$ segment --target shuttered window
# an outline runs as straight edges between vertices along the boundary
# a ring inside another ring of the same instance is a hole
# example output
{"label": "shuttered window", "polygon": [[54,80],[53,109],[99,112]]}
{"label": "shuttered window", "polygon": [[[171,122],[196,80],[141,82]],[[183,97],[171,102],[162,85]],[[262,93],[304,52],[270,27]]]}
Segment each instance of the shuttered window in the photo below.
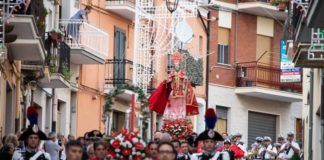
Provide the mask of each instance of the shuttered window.
{"label": "shuttered window", "polygon": [[271,137],[275,142],[276,134],[276,125],[277,117],[276,115],[264,114],[265,113],[251,112],[251,110],[248,114],[248,146],[250,146],[255,142],[255,138],[261,136],[267,136]]}
{"label": "shuttered window", "polygon": [[229,64],[229,36],[230,30],[226,28],[221,28],[220,26],[218,33],[218,58],[217,62],[221,64]]}
{"label": "shuttered window", "polygon": [[218,119],[217,123],[214,130],[220,133],[227,133],[228,123],[227,119],[228,115],[228,109],[227,107],[217,106],[216,107],[216,111]]}
{"label": "shuttered window", "polygon": [[256,50],[256,61],[257,59],[259,63],[260,62],[266,64],[270,64],[271,60],[271,56],[272,52],[271,50],[272,38],[270,37],[259,35],[257,35],[257,39],[256,44],[257,45]]}

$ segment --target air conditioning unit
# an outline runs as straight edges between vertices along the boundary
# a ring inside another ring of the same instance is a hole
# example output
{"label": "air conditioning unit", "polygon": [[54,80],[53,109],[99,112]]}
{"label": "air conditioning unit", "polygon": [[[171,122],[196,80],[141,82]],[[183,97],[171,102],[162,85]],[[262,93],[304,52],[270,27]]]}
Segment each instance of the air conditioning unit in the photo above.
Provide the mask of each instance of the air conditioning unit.
{"label": "air conditioning unit", "polygon": [[242,67],[239,69],[238,76],[238,77],[243,78],[247,77],[247,68],[246,67]]}

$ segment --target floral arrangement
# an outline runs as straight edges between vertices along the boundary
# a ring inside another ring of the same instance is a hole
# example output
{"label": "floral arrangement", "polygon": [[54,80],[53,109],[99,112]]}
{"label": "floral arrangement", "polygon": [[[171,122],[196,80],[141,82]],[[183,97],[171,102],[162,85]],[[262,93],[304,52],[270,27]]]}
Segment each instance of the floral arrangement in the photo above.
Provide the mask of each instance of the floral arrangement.
{"label": "floral arrangement", "polygon": [[169,133],[172,137],[174,139],[184,139],[193,132],[193,126],[190,120],[191,119],[176,119],[174,120],[165,120],[161,130],[161,132],[165,132]]}
{"label": "floral arrangement", "polygon": [[145,158],[145,150],[146,144],[138,135],[138,133],[130,132],[127,131],[127,129],[122,129],[120,133],[114,133],[113,137],[110,141],[111,146],[107,154],[111,156],[115,159],[126,160],[130,159],[137,160],[141,160]]}

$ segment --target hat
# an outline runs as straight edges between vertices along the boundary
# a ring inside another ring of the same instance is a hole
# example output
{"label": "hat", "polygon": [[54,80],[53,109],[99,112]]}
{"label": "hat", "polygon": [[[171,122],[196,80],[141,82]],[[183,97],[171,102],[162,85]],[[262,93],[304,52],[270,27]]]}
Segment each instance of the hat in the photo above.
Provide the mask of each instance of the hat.
{"label": "hat", "polygon": [[242,134],[238,132],[234,134],[233,133],[233,138],[236,137],[242,137]]}
{"label": "hat", "polygon": [[224,144],[231,144],[231,143],[230,139],[225,139],[224,142]]}
{"label": "hat", "polygon": [[277,147],[281,147],[283,145],[279,143],[275,143],[274,146]]}
{"label": "hat", "polygon": [[215,131],[214,130],[217,120],[217,116],[214,109],[210,108],[208,108],[205,115],[205,121],[207,128],[208,129],[198,135],[197,140],[198,141],[210,139],[217,141],[224,141],[223,137],[217,132]]}
{"label": "hat", "polygon": [[280,135],[278,136],[278,140],[279,138],[284,139],[284,136]]}
{"label": "hat", "polygon": [[256,141],[260,142],[264,140],[263,139],[262,137],[256,137]]}
{"label": "hat", "polygon": [[32,106],[30,106],[27,110],[27,117],[30,123],[30,124],[27,129],[27,130],[24,131],[19,138],[20,141],[24,141],[27,140],[30,135],[36,135],[38,136],[40,140],[48,140],[48,139],[45,133],[41,131],[37,125],[38,119],[38,113],[36,107]]}
{"label": "hat", "polygon": [[188,143],[191,147],[197,147],[198,145],[198,141],[196,141],[196,137],[193,135],[188,135],[186,139]]}
{"label": "hat", "polygon": [[99,130],[93,130],[87,133],[87,135],[88,139],[100,139],[104,136],[102,134]]}
{"label": "hat", "polygon": [[294,136],[294,132],[288,132],[288,134],[286,135],[290,136]]}
{"label": "hat", "polygon": [[265,136],[263,140],[264,141],[272,141],[272,140],[269,136]]}

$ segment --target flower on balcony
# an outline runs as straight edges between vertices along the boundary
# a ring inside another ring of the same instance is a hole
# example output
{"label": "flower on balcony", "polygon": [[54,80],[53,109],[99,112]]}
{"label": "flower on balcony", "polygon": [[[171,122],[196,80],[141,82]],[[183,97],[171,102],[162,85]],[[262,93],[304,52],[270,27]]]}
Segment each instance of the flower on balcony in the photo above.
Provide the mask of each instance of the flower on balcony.
{"label": "flower on balcony", "polygon": [[285,11],[287,6],[287,3],[291,0],[272,0],[271,3],[273,5],[278,7],[279,11]]}
{"label": "flower on balcony", "polygon": [[183,139],[185,138],[193,132],[193,126],[190,120],[191,119],[177,119],[173,120],[165,120],[162,127],[161,132],[165,132],[169,133],[172,137],[174,139]]}
{"label": "flower on balcony", "polygon": [[104,111],[106,112],[110,112],[112,109],[113,102],[113,98],[122,93],[126,90],[129,90],[135,92],[137,95],[137,101],[140,102],[141,108],[141,113],[143,117],[144,120],[149,117],[148,103],[148,99],[145,93],[140,87],[128,84],[122,84],[124,85],[119,85],[114,88],[106,95],[105,100]]}

